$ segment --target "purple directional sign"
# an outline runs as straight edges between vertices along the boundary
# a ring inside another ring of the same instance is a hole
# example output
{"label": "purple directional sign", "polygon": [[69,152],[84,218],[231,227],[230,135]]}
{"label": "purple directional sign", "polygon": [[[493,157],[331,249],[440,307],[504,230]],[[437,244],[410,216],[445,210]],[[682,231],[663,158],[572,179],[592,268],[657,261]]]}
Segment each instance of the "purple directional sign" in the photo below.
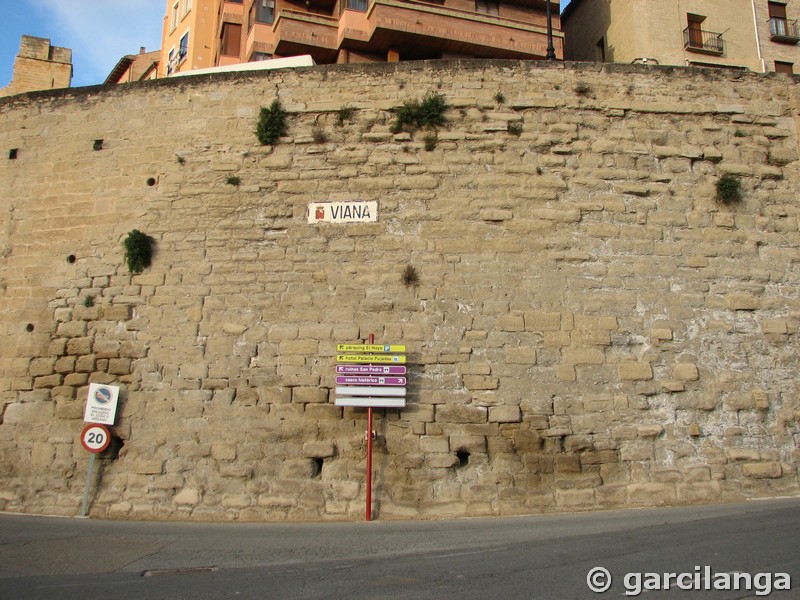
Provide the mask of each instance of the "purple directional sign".
{"label": "purple directional sign", "polygon": [[406,377],[380,376],[352,376],[337,376],[335,379],[337,385],[355,385],[378,386],[402,386],[406,385]]}
{"label": "purple directional sign", "polygon": [[336,365],[336,374],[353,375],[406,375],[406,366],[372,365]]}

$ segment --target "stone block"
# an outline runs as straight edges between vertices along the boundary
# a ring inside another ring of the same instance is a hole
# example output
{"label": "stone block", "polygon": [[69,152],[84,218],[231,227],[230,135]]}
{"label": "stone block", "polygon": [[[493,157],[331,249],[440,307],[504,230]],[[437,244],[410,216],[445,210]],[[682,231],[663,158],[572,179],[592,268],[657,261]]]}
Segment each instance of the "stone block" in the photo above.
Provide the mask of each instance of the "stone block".
{"label": "stone block", "polygon": [[334,443],[329,441],[317,441],[313,442],[307,442],[303,445],[302,454],[303,456],[311,458],[326,458],[333,457],[336,453],[336,448]]}
{"label": "stone block", "polygon": [[173,503],[177,505],[190,506],[195,506],[199,504],[200,498],[200,490],[193,488],[184,488],[173,497]]}
{"label": "stone block", "polygon": [[544,332],[547,331],[558,331],[561,327],[561,313],[537,311],[526,311],[524,314],[524,327],[526,331]]}
{"label": "stone block", "polygon": [[486,423],[488,416],[488,409],[484,407],[468,405],[461,405],[455,404],[453,405],[436,405],[435,418],[435,422],[452,423]]}
{"label": "stone block", "polygon": [[522,421],[521,411],[519,406],[500,405],[498,406],[492,406],[488,408],[488,422],[493,423],[517,423]]}
{"label": "stone block", "polygon": [[777,462],[769,462],[767,463],[745,463],[743,466],[743,472],[746,477],[756,479],[776,479],[782,477],[782,471],[781,464]]}
{"label": "stone block", "polygon": [[636,362],[626,362],[618,364],[618,375],[621,380],[634,381],[643,381],[653,379],[653,373],[651,365],[648,363]]}
{"label": "stone block", "polygon": [[678,363],[673,368],[673,378],[680,381],[695,381],[699,379],[699,372],[697,366],[692,363]]}

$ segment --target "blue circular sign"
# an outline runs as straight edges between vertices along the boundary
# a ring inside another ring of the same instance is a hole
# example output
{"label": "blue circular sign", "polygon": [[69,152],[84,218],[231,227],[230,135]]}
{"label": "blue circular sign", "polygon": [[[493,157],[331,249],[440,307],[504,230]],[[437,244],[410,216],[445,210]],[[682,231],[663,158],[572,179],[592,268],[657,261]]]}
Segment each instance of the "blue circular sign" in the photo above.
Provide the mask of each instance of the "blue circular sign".
{"label": "blue circular sign", "polygon": [[111,391],[106,388],[98,388],[95,392],[95,401],[100,404],[106,404],[111,401]]}

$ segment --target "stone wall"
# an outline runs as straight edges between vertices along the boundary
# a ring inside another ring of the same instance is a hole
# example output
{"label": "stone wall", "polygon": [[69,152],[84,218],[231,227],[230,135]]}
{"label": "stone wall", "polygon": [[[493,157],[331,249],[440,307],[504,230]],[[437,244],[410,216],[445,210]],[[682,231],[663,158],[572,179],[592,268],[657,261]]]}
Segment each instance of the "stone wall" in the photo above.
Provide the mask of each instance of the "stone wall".
{"label": "stone wall", "polygon": [[[800,263],[796,80],[778,76],[610,65],[469,61],[329,66],[278,72],[220,75],[33,94],[0,101],[0,185],[4,191],[0,227],[0,370],[0,510],[77,514],[89,455],[78,442],[88,382],[116,383],[122,390],[115,445],[102,456],[89,514],[125,518],[246,519],[358,519],[364,512],[365,411],[333,405],[335,345],[367,339],[408,345],[410,401],[404,410],[376,410],[374,515],[379,518],[438,517],[727,501],[798,492]],[[451,107],[435,141],[425,132],[391,134],[394,108],[431,92],[442,93]],[[307,224],[309,202],[377,200],[377,223]],[[258,145],[253,132],[257,113],[278,97],[288,112],[288,135],[273,147]],[[128,274],[121,242],[133,228],[156,238],[153,266],[137,276]],[[715,182],[731,173],[742,183],[742,202],[725,205],[716,200]],[[401,275],[409,264],[420,274],[417,285],[404,285]]]}

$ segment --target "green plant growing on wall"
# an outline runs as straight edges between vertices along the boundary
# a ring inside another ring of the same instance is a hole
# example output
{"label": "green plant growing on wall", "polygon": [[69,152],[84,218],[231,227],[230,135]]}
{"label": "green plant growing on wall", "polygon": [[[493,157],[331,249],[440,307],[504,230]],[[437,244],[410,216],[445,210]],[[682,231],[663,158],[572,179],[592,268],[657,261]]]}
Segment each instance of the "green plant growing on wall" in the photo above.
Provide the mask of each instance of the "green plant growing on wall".
{"label": "green plant growing on wall", "polygon": [[138,274],[151,265],[155,240],[150,236],[141,232],[137,229],[133,229],[127,236],[123,242],[126,263],[131,274]]}
{"label": "green plant growing on wall", "polygon": [[84,296],[83,306],[87,308],[91,308],[95,305],[95,301],[94,296],[86,296],[85,298]]}
{"label": "green plant growing on wall", "polygon": [[412,286],[416,286],[419,282],[419,275],[417,271],[413,265],[409,264],[403,269],[401,275],[401,280],[407,287]]}
{"label": "green plant growing on wall", "polygon": [[184,157],[180,155],[176,155],[176,159],[177,163],[181,165],[185,164],[185,159]]}
{"label": "green plant growing on wall", "polygon": [[573,90],[577,95],[582,96],[587,95],[591,92],[591,88],[586,82],[578,81],[573,88]]}
{"label": "green plant growing on wall", "polygon": [[519,120],[514,122],[509,122],[507,127],[507,131],[511,134],[517,136],[521,136],[523,129],[523,124]]}
{"label": "green plant growing on wall", "polygon": [[286,134],[286,126],[287,113],[282,107],[279,100],[275,99],[271,104],[269,108],[265,107],[260,108],[259,116],[256,127],[255,133],[259,141],[263,145],[274,145],[280,137]]}
{"label": "green plant growing on wall", "polygon": [[494,99],[497,104],[504,104],[506,100],[506,98],[503,92],[499,91],[494,95]]}
{"label": "green plant growing on wall", "polygon": [[737,176],[730,174],[724,174],[716,183],[716,189],[717,199],[725,204],[729,204],[738,202],[742,199],[741,194],[741,182]]}
{"label": "green plant growing on wall", "polygon": [[240,177],[237,176],[232,174],[228,174],[226,178],[226,184],[231,185],[235,187],[237,187],[240,185],[241,181]]}
{"label": "green plant growing on wall", "polygon": [[328,142],[328,137],[324,130],[315,127],[312,131],[312,138],[316,144],[324,144]]}
{"label": "green plant growing on wall", "polygon": [[423,138],[424,147],[426,151],[430,152],[434,150],[438,142],[438,136],[435,132],[431,132],[426,134]]}
{"label": "green plant growing on wall", "polygon": [[406,102],[396,110],[396,118],[391,127],[391,133],[399,133],[405,129],[413,131],[419,128],[433,129],[444,124],[446,120],[444,114],[448,107],[443,94],[430,92],[421,100],[414,100]]}
{"label": "green plant growing on wall", "polygon": [[337,111],[335,124],[339,127],[343,127],[345,123],[351,121],[355,113],[355,108],[351,107],[344,106]]}

